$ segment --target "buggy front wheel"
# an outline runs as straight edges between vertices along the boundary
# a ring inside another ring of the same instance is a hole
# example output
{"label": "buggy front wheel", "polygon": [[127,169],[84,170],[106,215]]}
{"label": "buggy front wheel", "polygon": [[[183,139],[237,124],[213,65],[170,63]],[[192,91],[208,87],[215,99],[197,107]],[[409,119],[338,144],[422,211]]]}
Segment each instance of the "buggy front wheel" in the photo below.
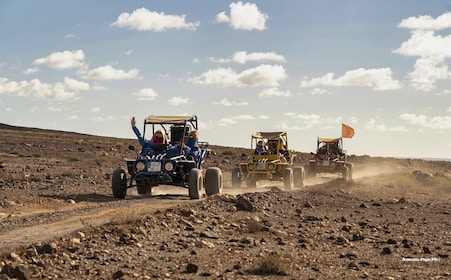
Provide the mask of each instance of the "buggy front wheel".
{"label": "buggy front wheel", "polygon": [[221,170],[217,167],[212,167],[207,169],[205,176],[205,187],[206,195],[208,196],[217,194],[221,194],[223,189],[223,179]]}
{"label": "buggy front wheel", "polygon": [[286,168],[284,171],[284,177],[283,175],[284,183],[284,187],[287,189],[292,189],[293,181],[293,170],[290,168]]}
{"label": "buggy front wheel", "polygon": [[296,188],[300,188],[304,187],[304,184],[305,172],[303,167],[294,167],[293,174],[293,181],[294,185]]}
{"label": "buggy front wheel", "polygon": [[201,170],[197,168],[193,168],[189,173],[188,188],[189,193],[189,197],[192,199],[197,199],[201,198],[202,194],[203,186],[203,181],[202,174]]}
{"label": "buggy front wheel", "polygon": [[113,196],[116,198],[125,198],[127,189],[127,181],[126,174],[124,170],[120,168],[118,168],[113,172],[112,179],[112,186]]}

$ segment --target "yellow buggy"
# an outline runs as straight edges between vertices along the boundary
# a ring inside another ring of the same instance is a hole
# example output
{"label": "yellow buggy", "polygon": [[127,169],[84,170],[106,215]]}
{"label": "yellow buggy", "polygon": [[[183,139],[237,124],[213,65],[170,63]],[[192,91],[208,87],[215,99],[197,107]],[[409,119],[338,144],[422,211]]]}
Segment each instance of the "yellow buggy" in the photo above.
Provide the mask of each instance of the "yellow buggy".
{"label": "yellow buggy", "polygon": [[312,157],[309,161],[309,164],[304,167],[306,174],[307,178],[315,177],[320,173],[330,173],[339,174],[344,180],[348,181],[352,180],[352,163],[348,162],[346,150],[343,149],[342,141],[342,137],[336,138],[326,138],[318,137],[317,142],[317,146],[316,153],[311,153]]}
{"label": "yellow buggy", "polygon": [[[294,186],[299,188],[304,186],[304,168],[301,166],[294,166],[295,155],[293,150],[289,150],[288,145],[288,138],[286,132],[254,132],[251,137],[251,146],[247,162],[240,163],[239,167],[232,168],[232,186],[235,188],[241,186],[241,182],[245,181],[247,187],[256,187],[256,183],[261,180],[278,181],[283,181],[285,188],[290,189]],[[262,143],[263,147],[258,144]]]}

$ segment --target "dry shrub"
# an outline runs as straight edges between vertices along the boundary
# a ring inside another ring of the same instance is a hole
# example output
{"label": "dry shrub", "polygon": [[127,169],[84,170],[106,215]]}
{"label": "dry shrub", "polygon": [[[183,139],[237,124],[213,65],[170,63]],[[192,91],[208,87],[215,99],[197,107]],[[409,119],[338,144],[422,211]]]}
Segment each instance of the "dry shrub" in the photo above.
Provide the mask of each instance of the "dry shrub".
{"label": "dry shrub", "polygon": [[32,174],[27,177],[27,181],[34,182],[42,182],[43,180],[43,176],[39,174]]}
{"label": "dry shrub", "polygon": [[79,145],[83,145],[87,143],[85,140],[81,139],[78,140],[77,139],[75,143]]}
{"label": "dry shrub", "polygon": [[256,270],[256,272],[260,274],[281,275],[288,275],[288,268],[286,262],[281,256],[276,253],[269,253],[271,254],[264,255],[259,261],[258,266]]}
{"label": "dry shrub", "polygon": [[121,147],[125,147],[125,144],[122,142],[116,142],[114,146],[118,149],[123,148]]}
{"label": "dry shrub", "polygon": [[253,218],[252,218],[247,221],[247,225],[249,233],[255,233],[263,230],[263,227],[261,223],[257,220]]}
{"label": "dry shrub", "polygon": [[80,161],[80,158],[76,157],[70,157],[66,159],[69,161],[67,162],[76,162]]}

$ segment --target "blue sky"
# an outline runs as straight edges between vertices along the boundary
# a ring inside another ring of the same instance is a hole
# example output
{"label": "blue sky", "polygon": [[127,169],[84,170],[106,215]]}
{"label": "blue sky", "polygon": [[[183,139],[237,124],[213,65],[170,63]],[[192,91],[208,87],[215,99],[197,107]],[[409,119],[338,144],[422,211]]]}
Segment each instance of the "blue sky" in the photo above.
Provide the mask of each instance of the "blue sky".
{"label": "blue sky", "polygon": [[451,158],[451,1],[384,1],[301,1],[297,0],[240,2],[196,0],[148,1],[49,1],[0,0],[0,122],[13,125],[78,132],[106,136],[134,138],[129,119],[135,115],[139,125],[147,115],[197,115],[200,122],[200,139],[216,145],[248,148],[252,131],[287,131],[291,148],[303,152],[314,151],[317,137],[340,137],[342,123],[352,126],[356,132],[353,138],[343,140],[349,154],[378,156]]}

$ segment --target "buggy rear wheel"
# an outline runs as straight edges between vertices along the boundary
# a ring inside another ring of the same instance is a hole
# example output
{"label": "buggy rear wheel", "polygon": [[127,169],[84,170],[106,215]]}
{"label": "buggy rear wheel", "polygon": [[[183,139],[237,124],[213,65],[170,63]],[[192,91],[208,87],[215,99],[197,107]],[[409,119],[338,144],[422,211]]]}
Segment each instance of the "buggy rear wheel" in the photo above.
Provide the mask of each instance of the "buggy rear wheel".
{"label": "buggy rear wheel", "polygon": [[283,175],[284,183],[284,187],[287,189],[292,189],[293,183],[293,170],[290,168],[286,168],[284,171],[284,177]]}
{"label": "buggy rear wheel", "polygon": [[236,167],[232,169],[232,186],[233,188],[237,188],[241,187],[241,175],[240,168],[238,167]]}
{"label": "buggy rear wheel", "polygon": [[294,185],[296,188],[300,188],[304,187],[304,185],[305,171],[303,167],[294,167],[293,174],[293,181]]}
{"label": "buggy rear wheel", "polygon": [[350,180],[349,179],[349,170],[347,166],[344,166],[342,169],[342,178],[346,181]]}
{"label": "buggy rear wheel", "polygon": [[348,168],[348,180],[351,181],[353,177],[353,167],[352,163],[347,163],[346,165]]}
{"label": "buggy rear wheel", "polygon": [[217,167],[212,167],[207,169],[205,177],[205,187],[206,195],[208,196],[222,193],[223,187],[223,179],[221,170]]}
{"label": "buggy rear wheel", "polygon": [[126,174],[124,170],[120,168],[118,168],[113,172],[112,179],[112,186],[113,196],[116,198],[125,198],[127,189],[127,181]]}
{"label": "buggy rear wheel", "polygon": [[202,174],[201,170],[197,168],[193,168],[189,173],[188,188],[189,193],[189,197],[192,199],[197,199],[201,198],[203,187],[203,181]]}

